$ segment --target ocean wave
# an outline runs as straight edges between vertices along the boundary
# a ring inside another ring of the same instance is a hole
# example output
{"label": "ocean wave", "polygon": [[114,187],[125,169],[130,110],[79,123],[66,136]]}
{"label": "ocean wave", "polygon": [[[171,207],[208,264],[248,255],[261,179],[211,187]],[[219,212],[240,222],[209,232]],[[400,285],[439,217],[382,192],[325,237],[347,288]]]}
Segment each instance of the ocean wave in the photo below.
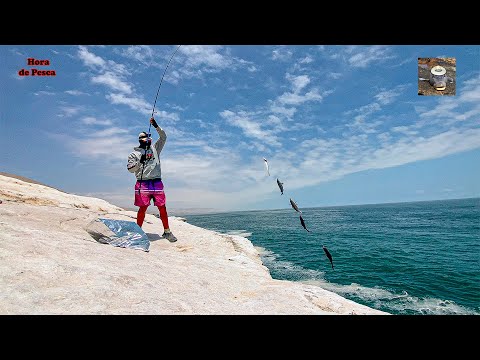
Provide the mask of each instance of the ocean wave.
{"label": "ocean wave", "polygon": [[245,230],[231,230],[224,232],[229,235],[235,235],[245,237],[247,238],[252,235],[252,233]]}
{"label": "ocean wave", "polygon": [[410,295],[407,291],[397,293],[378,287],[367,287],[354,283],[347,285],[332,283],[325,280],[323,271],[308,269],[303,268],[303,267],[281,259],[274,252],[264,248],[256,246],[257,251],[258,251],[265,266],[267,266],[272,274],[274,273],[281,278],[317,286],[357,302],[361,302],[373,308],[395,314],[445,315],[449,314],[468,315],[480,315],[480,311],[473,310],[457,304],[452,301],[426,297],[427,298],[421,298]]}
{"label": "ocean wave", "polygon": [[322,282],[319,286],[345,297],[351,297],[372,303],[374,307],[381,310],[398,314],[446,315],[448,314],[469,315],[479,315],[480,313],[476,311],[457,304],[452,301],[428,297],[422,298],[410,295],[406,290],[399,294],[395,293],[388,290],[377,287],[372,288],[353,283],[349,285],[343,285],[325,282]]}
{"label": "ocean wave", "polygon": [[311,269],[306,269],[289,261],[279,260],[277,255],[274,252],[264,248],[256,246],[258,252],[264,265],[269,268],[271,273],[273,272],[277,274],[280,278],[284,279],[297,281],[309,279],[320,280],[324,279],[324,273],[325,272]]}

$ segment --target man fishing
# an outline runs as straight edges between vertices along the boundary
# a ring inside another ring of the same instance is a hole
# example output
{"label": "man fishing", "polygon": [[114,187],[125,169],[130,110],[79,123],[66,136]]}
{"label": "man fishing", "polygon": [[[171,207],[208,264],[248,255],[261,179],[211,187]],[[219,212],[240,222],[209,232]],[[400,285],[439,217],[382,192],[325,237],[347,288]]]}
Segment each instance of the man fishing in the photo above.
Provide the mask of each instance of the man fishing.
{"label": "man fishing", "polygon": [[169,227],[168,218],[166,207],[166,199],[164,191],[164,187],[161,176],[160,154],[165,144],[167,136],[165,132],[157,123],[151,116],[150,123],[156,130],[159,135],[159,139],[151,146],[152,140],[146,132],[139,133],[139,146],[134,148],[134,151],[129,154],[127,166],[128,171],[135,174],[137,181],[135,185],[135,198],[134,205],[139,207],[137,215],[137,224],[142,227],[147,210],[152,198],[154,201],[154,205],[158,207],[161,220],[164,228],[164,232],[162,236],[171,242],[177,241],[176,237],[174,236]]}

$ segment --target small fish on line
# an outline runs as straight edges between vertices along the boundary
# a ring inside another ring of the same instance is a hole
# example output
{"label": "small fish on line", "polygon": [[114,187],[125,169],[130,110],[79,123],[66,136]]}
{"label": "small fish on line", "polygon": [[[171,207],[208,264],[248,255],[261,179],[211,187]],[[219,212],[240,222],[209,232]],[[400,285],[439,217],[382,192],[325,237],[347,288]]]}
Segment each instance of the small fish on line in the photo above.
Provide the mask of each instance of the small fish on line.
{"label": "small fish on line", "polygon": [[332,267],[332,269],[334,269],[333,260],[331,255],[327,248],[324,246],[322,246],[324,251],[330,262]]}
{"label": "small fish on line", "polygon": [[269,175],[270,177],[269,168],[268,162],[266,158],[263,158],[265,165],[268,177]]}
{"label": "small fish on line", "polygon": [[278,177],[277,180],[276,178],[277,184],[281,192],[281,195],[283,195],[283,191],[284,191],[283,187],[283,183],[279,181]]}
{"label": "small fish on line", "polygon": [[290,203],[293,209],[297,211],[298,212],[302,213],[302,211],[300,210],[295,202],[296,201],[293,201],[290,197]]}
{"label": "small fish on line", "polygon": [[307,228],[305,224],[304,220],[300,214],[300,220],[301,224],[303,227],[307,232],[310,232]]}

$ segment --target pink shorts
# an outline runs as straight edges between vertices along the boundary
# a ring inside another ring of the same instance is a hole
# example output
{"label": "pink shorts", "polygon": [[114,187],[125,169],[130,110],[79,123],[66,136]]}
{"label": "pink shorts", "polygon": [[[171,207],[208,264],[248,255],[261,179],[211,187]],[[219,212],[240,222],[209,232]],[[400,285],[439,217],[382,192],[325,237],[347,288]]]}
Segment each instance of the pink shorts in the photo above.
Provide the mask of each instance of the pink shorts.
{"label": "pink shorts", "polygon": [[154,206],[161,206],[165,205],[166,201],[164,190],[164,186],[161,179],[154,179],[152,180],[142,180],[141,183],[138,179],[135,185],[135,198],[134,205],[140,207],[149,206],[152,198],[154,199]]}

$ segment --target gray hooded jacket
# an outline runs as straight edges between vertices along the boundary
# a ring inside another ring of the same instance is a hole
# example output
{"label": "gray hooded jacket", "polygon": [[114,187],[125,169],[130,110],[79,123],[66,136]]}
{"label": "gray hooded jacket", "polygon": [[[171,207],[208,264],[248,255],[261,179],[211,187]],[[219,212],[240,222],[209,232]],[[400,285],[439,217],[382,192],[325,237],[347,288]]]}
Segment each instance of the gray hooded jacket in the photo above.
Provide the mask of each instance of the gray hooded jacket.
{"label": "gray hooded jacket", "polygon": [[[139,147],[135,147],[133,152],[129,153],[127,167],[128,171],[135,174],[137,180],[161,179],[161,173],[160,154],[165,144],[167,136],[164,130],[159,125],[156,129],[160,137],[147,151]],[[141,155],[147,153],[147,159],[143,165],[140,161]],[[149,158],[149,153],[152,156]],[[142,168],[143,170],[143,178],[142,175]]]}

